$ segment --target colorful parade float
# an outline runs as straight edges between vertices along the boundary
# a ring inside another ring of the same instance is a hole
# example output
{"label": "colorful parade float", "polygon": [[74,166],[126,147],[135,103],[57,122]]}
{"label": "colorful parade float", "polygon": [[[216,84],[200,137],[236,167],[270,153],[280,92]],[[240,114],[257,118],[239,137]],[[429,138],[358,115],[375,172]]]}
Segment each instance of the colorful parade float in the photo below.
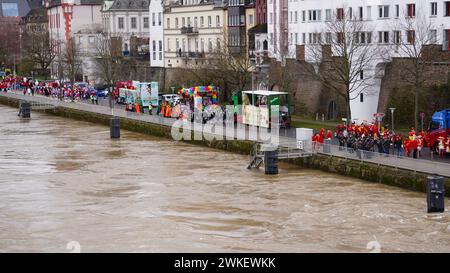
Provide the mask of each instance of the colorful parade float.
{"label": "colorful parade float", "polygon": [[180,89],[178,93],[181,97],[181,108],[180,110],[182,117],[187,119],[189,118],[193,121],[201,122],[205,123],[207,121],[212,119],[217,116],[217,114],[222,112],[220,107],[218,104],[218,96],[219,88],[213,85],[207,86],[198,86]]}

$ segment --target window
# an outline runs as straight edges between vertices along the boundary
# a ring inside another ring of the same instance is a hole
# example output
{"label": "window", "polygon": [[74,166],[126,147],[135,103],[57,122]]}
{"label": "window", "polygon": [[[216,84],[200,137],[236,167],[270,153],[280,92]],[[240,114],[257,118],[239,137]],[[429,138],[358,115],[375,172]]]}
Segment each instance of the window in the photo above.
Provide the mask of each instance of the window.
{"label": "window", "polygon": [[89,36],[88,39],[89,44],[94,44],[95,42],[95,36]]}
{"label": "window", "polygon": [[337,43],[342,44],[344,41],[344,33],[342,32],[338,32],[337,35]]}
{"label": "window", "polygon": [[200,18],[200,27],[204,27],[204,18],[202,15]]}
{"label": "window", "polygon": [[364,94],[362,93],[360,93],[360,102],[363,103],[364,101]]}
{"label": "window", "polygon": [[162,51],[162,40],[159,40],[159,51]]}
{"label": "window", "polygon": [[135,17],[131,17],[131,27],[132,29],[136,29],[137,27],[137,18]]}
{"label": "window", "polygon": [[382,18],[389,18],[389,5],[382,5],[378,6],[379,12],[379,16],[377,17]]}
{"label": "window", "polygon": [[331,9],[326,9],[325,12],[325,19],[326,21],[330,21],[332,20],[331,16],[332,18],[331,11],[332,13]]}
{"label": "window", "polygon": [[306,11],[302,11],[302,22],[305,22],[306,20]]}
{"label": "window", "polygon": [[271,11],[269,14],[269,24],[273,24],[273,15]]}
{"label": "window", "polygon": [[389,42],[389,32],[387,31],[379,31],[378,33],[379,35],[378,39],[378,43],[383,44],[388,44]]}
{"label": "window", "polygon": [[179,23],[178,18],[175,18],[175,28],[178,29],[179,27]]}
{"label": "window", "polygon": [[298,33],[295,33],[295,44],[298,44]]}
{"label": "window", "polygon": [[186,26],[185,22],[185,18],[183,16],[182,21],[182,27],[185,27]]}
{"label": "window", "polygon": [[395,17],[398,18],[399,18],[400,14],[400,7],[397,3],[397,5],[395,5]]}
{"label": "window", "polygon": [[155,26],[156,24],[156,18],[155,13],[152,13],[152,26]]}
{"label": "window", "polygon": [[167,18],[166,22],[167,20],[166,24],[166,28],[170,29],[170,18]]}
{"label": "window", "polygon": [[150,28],[149,27],[149,18],[147,17],[143,17],[143,27],[146,29]]}
{"label": "window", "polygon": [[168,51],[170,51],[170,38],[167,38],[167,44],[166,42],[167,50]]}
{"label": "window", "polygon": [[194,27],[197,28],[198,26],[198,22],[196,21],[198,21],[196,16],[195,18],[194,16]]}
{"label": "window", "polygon": [[337,8],[337,12],[336,16],[337,20],[343,20],[344,18],[344,9],[342,8]]}
{"label": "window", "polygon": [[218,14],[216,17],[216,27],[220,27],[220,23],[221,25],[220,21],[220,17]]}
{"label": "window", "polygon": [[302,33],[302,44],[306,44],[306,34],[304,33]]}
{"label": "window", "polygon": [[407,33],[407,42],[410,44],[414,44],[415,42],[415,31],[413,30],[408,30]]}
{"label": "window", "polygon": [[431,5],[431,16],[437,16],[437,2],[432,2]]}
{"label": "window", "polygon": [[444,16],[450,16],[450,1],[445,1],[444,4]]}
{"label": "window", "polygon": [[450,50],[450,29],[444,29],[444,33],[443,50]]}
{"label": "window", "polygon": [[364,16],[363,11],[363,7],[359,7],[358,10],[358,14],[359,20],[361,20],[362,21],[364,17],[363,14]]}
{"label": "window", "polygon": [[212,52],[212,42],[211,38],[208,38],[208,52]]}
{"label": "window", "polygon": [[327,44],[331,44],[332,42],[332,36],[331,32],[327,32],[325,35],[326,42]]}
{"label": "window", "polygon": [[154,40],[153,39],[152,44],[153,51],[156,51],[156,41]]}
{"label": "window", "polygon": [[158,26],[161,26],[162,24],[162,14],[160,11],[158,14]]}
{"label": "window", "polygon": [[360,80],[363,80],[364,78],[364,71],[362,70],[360,70],[359,75]]}
{"label": "window", "polygon": [[309,13],[309,21],[320,21],[321,19],[321,10],[309,10],[308,15]]}
{"label": "window", "polygon": [[399,45],[401,42],[401,32],[399,31],[395,31],[393,32],[394,36],[394,42],[393,40],[394,44],[395,44]]}
{"label": "window", "polygon": [[406,14],[407,12],[406,16],[411,18],[414,17],[415,17],[416,11],[416,5],[414,4],[407,4],[406,7]]}
{"label": "window", "polygon": [[211,16],[208,16],[208,27],[211,27],[212,23],[211,18]]}
{"label": "window", "polygon": [[176,50],[180,49],[180,45],[179,40],[180,39],[176,38]]}
{"label": "window", "polygon": [[124,29],[124,19],[123,17],[119,17],[118,20],[118,29]]}

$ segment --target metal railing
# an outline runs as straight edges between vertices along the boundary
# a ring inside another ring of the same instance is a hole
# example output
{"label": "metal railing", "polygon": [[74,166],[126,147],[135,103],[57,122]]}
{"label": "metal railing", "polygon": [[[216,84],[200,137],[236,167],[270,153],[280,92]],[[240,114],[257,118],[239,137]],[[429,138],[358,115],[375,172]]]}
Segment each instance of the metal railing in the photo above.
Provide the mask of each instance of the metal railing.
{"label": "metal railing", "polygon": [[351,148],[350,147],[321,143],[313,143],[313,153],[315,153],[348,159],[349,160],[354,160],[401,169],[409,170],[419,172],[433,174],[437,174],[450,177],[450,164],[426,159],[408,157],[401,154],[399,156],[396,149],[390,149],[388,153],[383,153]]}

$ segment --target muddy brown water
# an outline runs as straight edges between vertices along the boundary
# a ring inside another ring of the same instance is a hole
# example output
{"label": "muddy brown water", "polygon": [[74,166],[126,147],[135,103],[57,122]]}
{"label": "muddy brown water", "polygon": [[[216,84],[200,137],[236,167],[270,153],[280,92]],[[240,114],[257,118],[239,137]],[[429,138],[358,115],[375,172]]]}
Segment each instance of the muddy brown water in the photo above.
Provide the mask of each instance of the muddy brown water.
{"label": "muddy brown water", "polygon": [[249,157],[124,131],[119,141],[110,140],[108,127],[35,113],[30,121],[20,120],[17,116],[17,109],[0,106],[0,252],[70,252],[68,243],[76,241],[82,252],[368,252],[372,251],[393,252],[450,252],[450,218],[446,199],[447,211],[443,214],[427,214],[424,194],[317,171],[302,169],[282,163],[278,176],[265,176],[262,171],[246,170]]}

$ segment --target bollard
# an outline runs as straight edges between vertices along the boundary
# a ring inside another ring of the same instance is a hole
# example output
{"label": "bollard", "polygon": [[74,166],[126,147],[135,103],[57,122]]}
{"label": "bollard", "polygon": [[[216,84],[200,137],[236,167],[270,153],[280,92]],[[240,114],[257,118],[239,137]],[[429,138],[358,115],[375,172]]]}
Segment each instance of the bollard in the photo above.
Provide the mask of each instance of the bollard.
{"label": "bollard", "polygon": [[264,154],[265,175],[273,175],[278,174],[278,150],[273,150],[275,151],[265,151]]}
{"label": "bollard", "polygon": [[118,117],[114,117],[110,119],[110,135],[111,139],[116,139],[120,138],[120,118]]}
{"label": "bollard", "polygon": [[19,107],[19,112],[18,116],[24,118],[30,118],[31,116],[31,105],[30,103],[25,101],[21,101]]}
{"label": "bollard", "polygon": [[438,212],[443,213],[445,208],[444,202],[445,192],[444,183],[444,179],[443,177],[434,175],[435,176],[429,176],[427,179],[427,209],[428,213]]}

